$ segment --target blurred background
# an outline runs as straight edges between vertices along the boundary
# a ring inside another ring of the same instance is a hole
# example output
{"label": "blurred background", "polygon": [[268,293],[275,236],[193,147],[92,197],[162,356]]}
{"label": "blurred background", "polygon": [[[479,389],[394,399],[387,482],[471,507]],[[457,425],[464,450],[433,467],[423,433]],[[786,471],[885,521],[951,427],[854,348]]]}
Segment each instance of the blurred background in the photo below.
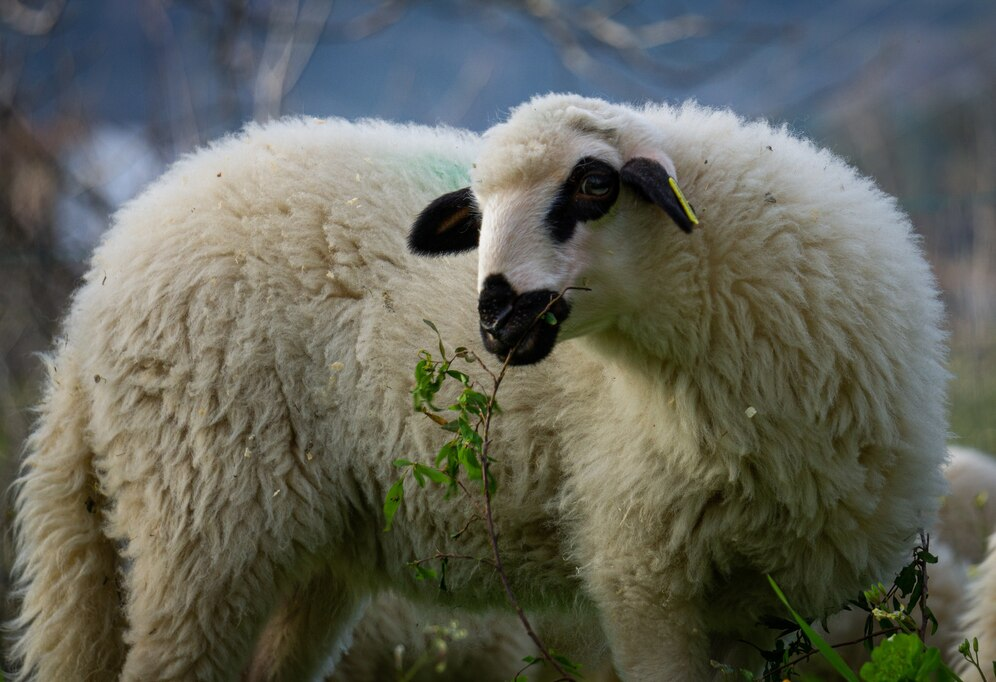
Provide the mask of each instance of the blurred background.
{"label": "blurred background", "polygon": [[952,337],[952,441],[996,453],[996,3],[991,0],[855,0],[808,2],[785,0],[437,0],[0,0],[0,488],[7,489],[38,397],[39,351],[47,351],[91,250],[117,209],[180,155],[249,121],[288,115],[375,117],[484,130],[532,94],[562,90],[627,101],[693,99],[780,122],[842,155],[895,196],[912,216],[943,289]]}

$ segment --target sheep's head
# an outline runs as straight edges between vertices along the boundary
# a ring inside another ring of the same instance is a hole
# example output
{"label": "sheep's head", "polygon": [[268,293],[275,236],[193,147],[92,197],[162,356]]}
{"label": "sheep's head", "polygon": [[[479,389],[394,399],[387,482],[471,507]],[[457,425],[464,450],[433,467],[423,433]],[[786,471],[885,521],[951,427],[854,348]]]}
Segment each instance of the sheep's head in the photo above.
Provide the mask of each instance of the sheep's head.
{"label": "sheep's head", "polygon": [[614,257],[623,242],[637,246],[642,239],[633,233],[677,227],[689,233],[697,220],[676,186],[674,167],[655,131],[637,112],[600,101],[571,96],[553,95],[535,99],[515,110],[507,122],[490,129],[484,136],[485,144],[472,173],[473,185],[439,197],[418,216],[409,235],[410,250],[423,255],[447,254],[479,248],[479,309],[481,333],[486,349],[503,358],[512,350],[512,364],[532,364],[548,356],[558,338],[583,335],[611,324],[614,312],[623,306],[623,292],[633,285],[624,281],[626,262]]}

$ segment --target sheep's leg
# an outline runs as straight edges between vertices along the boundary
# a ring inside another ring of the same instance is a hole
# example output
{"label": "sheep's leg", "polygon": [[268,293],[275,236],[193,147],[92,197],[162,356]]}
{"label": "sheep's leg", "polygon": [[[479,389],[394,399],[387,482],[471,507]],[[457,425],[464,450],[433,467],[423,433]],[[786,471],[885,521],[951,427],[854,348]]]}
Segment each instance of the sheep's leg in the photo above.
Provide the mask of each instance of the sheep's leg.
{"label": "sheep's leg", "polygon": [[603,628],[609,640],[616,669],[625,682],[647,682],[667,679],[676,682],[695,682],[711,679],[714,672],[709,665],[709,645],[697,603],[672,599],[662,605],[659,592],[656,601],[649,598],[651,594],[627,585],[617,585],[613,599],[601,602]]}
{"label": "sheep's leg", "polygon": [[351,631],[366,606],[366,599],[343,588],[342,582],[330,573],[321,573],[305,585],[296,590],[279,604],[260,636],[254,655],[244,678],[245,682],[293,681],[311,679],[323,664],[333,665],[348,645]]}
{"label": "sheep's leg", "polygon": [[126,611],[129,628],[124,637],[129,648],[121,678],[121,682],[215,680],[235,679],[249,658],[252,644],[273,602],[271,595],[276,594],[275,567],[262,553],[236,562],[232,553],[212,553],[192,539],[181,545],[155,542],[156,538],[133,538],[131,547],[134,558],[127,577],[129,596]]}

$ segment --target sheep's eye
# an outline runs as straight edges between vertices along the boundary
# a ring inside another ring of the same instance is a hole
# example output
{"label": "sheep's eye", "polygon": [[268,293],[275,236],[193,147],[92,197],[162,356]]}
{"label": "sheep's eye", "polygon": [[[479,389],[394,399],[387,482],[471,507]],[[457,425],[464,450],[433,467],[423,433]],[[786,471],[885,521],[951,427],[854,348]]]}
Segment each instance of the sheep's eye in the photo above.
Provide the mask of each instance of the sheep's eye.
{"label": "sheep's eye", "polygon": [[586,198],[602,199],[608,196],[612,192],[614,181],[613,177],[608,174],[599,172],[595,172],[587,175],[583,178],[578,188],[578,194]]}

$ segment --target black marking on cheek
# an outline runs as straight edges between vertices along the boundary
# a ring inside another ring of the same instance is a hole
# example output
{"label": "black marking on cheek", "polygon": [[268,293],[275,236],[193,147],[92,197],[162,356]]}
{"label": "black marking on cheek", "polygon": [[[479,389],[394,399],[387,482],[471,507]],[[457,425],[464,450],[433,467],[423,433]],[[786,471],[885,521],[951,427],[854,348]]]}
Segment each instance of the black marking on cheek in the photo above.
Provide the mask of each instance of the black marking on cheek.
{"label": "black marking on cheek", "polygon": [[[619,174],[611,165],[592,157],[585,157],[576,163],[569,176],[561,186],[546,216],[546,220],[553,238],[557,243],[564,243],[574,235],[578,222],[597,220],[607,214],[616,201],[619,191]],[[579,192],[582,182],[587,175],[595,172],[608,174],[614,179],[610,192],[602,197],[586,196]]]}

